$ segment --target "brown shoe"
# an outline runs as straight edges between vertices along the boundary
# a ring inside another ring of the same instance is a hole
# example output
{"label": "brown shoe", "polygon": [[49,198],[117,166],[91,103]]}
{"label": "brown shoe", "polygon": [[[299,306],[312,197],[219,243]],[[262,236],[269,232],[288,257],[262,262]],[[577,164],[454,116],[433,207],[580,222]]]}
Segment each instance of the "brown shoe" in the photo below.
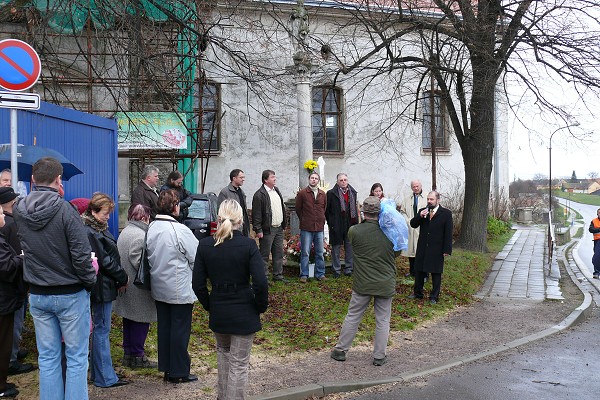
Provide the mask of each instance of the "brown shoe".
{"label": "brown shoe", "polygon": [[301,276],[299,280],[302,283],[307,283],[308,279],[306,276]]}
{"label": "brown shoe", "polygon": [[315,278],[319,281],[324,281],[328,279],[327,277],[323,276]]}

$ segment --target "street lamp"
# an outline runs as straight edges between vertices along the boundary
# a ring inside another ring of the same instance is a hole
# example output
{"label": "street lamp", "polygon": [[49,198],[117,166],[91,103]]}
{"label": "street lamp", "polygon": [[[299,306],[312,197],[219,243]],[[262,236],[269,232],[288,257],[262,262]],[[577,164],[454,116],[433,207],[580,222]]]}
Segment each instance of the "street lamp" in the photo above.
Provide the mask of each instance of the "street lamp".
{"label": "street lamp", "polygon": [[551,145],[554,134],[561,130],[581,125],[578,123],[580,122],[575,122],[559,128],[558,128],[551,133],[549,141],[549,186],[548,190],[549,198],[549,221],[551,220],[552,210],[552,182],[551,161],[552,147]]}

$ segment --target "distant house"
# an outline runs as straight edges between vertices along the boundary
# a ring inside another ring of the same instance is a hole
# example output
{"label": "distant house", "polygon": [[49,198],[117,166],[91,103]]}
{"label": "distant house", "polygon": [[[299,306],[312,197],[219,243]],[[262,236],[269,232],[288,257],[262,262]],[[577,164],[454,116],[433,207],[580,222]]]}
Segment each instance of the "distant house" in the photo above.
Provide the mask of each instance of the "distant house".
{"label": "distant house", "polygon": [[576,183],[562,182],[562,191],[566,192],[577,193],[581,193],[592,194],[592,193],[600,190],[600,183],[593,179],[585,179],[587,180],[582,180]]}

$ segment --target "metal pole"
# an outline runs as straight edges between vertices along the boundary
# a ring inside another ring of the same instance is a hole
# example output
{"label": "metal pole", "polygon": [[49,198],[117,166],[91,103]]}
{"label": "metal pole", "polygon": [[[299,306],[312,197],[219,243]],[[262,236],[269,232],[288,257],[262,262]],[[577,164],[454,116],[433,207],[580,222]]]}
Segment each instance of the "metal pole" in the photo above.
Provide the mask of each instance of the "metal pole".
{"label": "metal pole", "polygon": [[17,190],[18,174],[17,151],[18,138],[17,111],[16,109],[10,109],[10,138],[11,150],[10,154],[11,158],[11,184],[12,188],[16,191]]}
{"label": "metal pole", "polygon": [[549,146],[549,186],[548,190],[549,196],[549,216],[551,215],[552,207],[552,179],[551,164],[552,166],[551,157],[552,151],[551,142],[553,134],[557,132],[555,130],[550,137]]}
{"label": "metal pole", "polygon": [[550,136],[549,143],[549,186],[548,190],[549,196],[549,213],[551,213],[552,209],[552,179],[551,164],[552,166],[551,157],[551,151],[552,149],[551,144],[554,134],[561,130],[573,127],[580,126],[579,122],[574,122],[562,127],[560,127],[553,131]]}

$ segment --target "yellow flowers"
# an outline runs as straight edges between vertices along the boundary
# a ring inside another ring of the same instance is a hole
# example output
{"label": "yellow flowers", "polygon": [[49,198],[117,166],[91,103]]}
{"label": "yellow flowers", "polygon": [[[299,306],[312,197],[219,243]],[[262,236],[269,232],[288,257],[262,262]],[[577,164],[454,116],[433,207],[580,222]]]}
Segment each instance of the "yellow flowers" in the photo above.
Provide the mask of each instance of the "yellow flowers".
{"label": "yellow flowers", "polygon": [[310,173],[314,172],[314,170],[318,167],[318,163],[316,161],[312,160],[308,160],[304,163],[303,167]]}

